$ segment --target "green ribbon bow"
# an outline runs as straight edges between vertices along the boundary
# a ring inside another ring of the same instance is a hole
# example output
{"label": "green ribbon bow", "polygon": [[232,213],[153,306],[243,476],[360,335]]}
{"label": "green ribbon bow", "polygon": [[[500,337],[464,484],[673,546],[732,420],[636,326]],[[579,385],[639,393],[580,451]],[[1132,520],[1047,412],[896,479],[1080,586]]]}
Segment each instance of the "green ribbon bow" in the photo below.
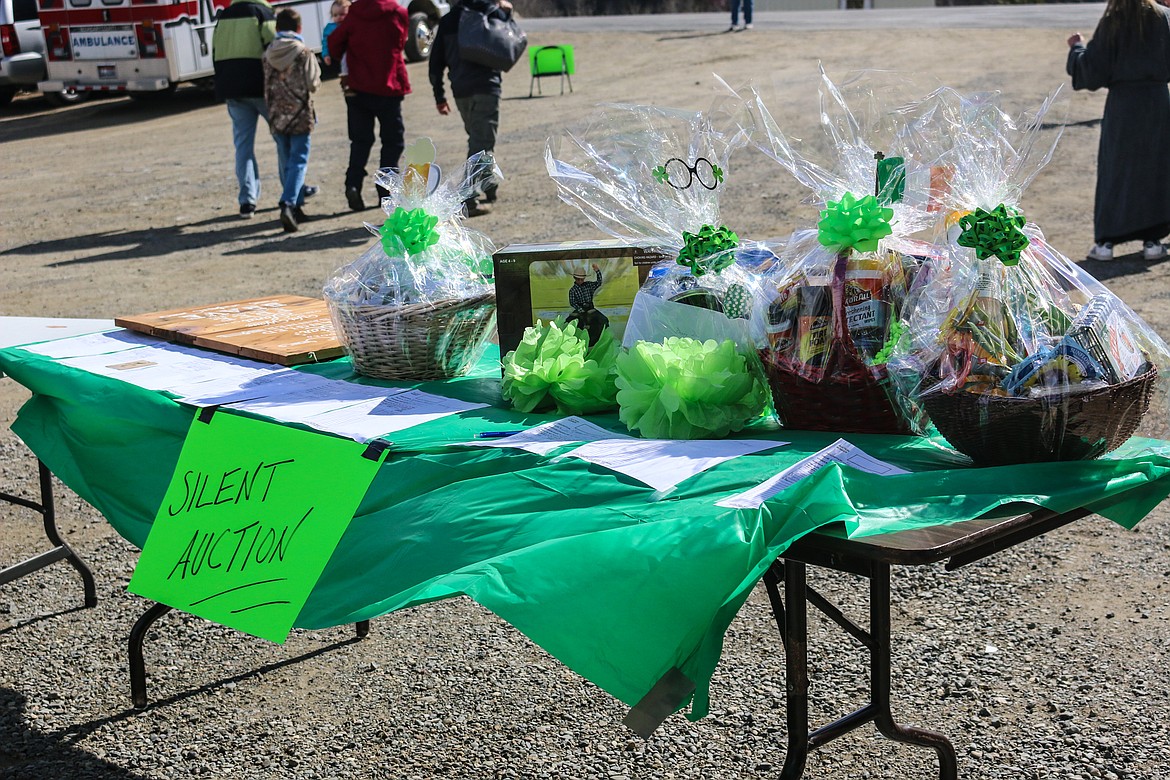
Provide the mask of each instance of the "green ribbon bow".
{"label": "green ribbon bow", "polygon": [[469,255],[464,258],[464,262],[472,272],[486,279],[492,279],[494,275],[494,268],[492,256],[483,256],[477,257]]}
{"label": "green ribbon bow", "polygon": [[710,225],[703,225],[697,234],[683,231],[684,248],[678,253],[678,263],[689,267],[696,277],[708,272],[719,272],[731,265],[734,261],[733,249],[739,244],[738,235],[725,226],[717,228]]}
{"label": "green ribbon bow", "polygon": [[665,183],[669,180],[669,175],[664,165],[660,165],[652,170],[653,177],[660,183]]}
{"label": "green ribbon bow", "polygon": [[439,241],[439,235],[436,229],[438,218],[429,214],[420,208],[407,210],[399,206],[384,222],[380,230],[381,239],[384,250],[389,257],[404,249],[407,255],[416,255]]}
{"label": "green ribbon bow", "polygon": [[1029,245],[1029,240],[1021,230],[1026,221],[1023,213],[1002,203],[989,212],[977,207],[973,212],[960,218],[958,223],[962,231],[956,242],[961,246],[975,248],[977,259],[984,260],[995,256],[1006,266],[1013,266],[1019,264],[1021,251]]}
{"label": "green ribbon bow", "polygon": [[835,249],[839,252],[851,249],[861,252],[875,251],[881,238],[891,235],[890,221],[893,217],[893,209],[882,206],[874,195],[868,195],[859,199],[847,191],[838,202],[829,201],[820,213],[821,219],[818,225],[818,240],[821,245]]}

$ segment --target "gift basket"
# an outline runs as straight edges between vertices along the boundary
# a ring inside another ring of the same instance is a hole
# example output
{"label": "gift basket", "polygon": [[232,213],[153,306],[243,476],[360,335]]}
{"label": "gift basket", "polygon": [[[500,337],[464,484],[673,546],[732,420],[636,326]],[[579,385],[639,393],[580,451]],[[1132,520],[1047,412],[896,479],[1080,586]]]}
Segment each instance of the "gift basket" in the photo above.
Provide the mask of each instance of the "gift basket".
{"label": "gift basket", "polygon": [[365,224],[380,240],[352,262],[335,272],[323,290],[337,332],[350,353],[356,373],[383,379],[427,381],[464,375],[481,357],[495,325],[495,292],[491,282],[493,245],[486,235],[461,226],[460,211],[469,191],[499,173],[490,155],[482,154],[469,159],[459,181],[444,182],[431,154],[412,160],[411,149],[401,172],[386,169],[377,173],[377,183],[390,194],[381,201],[387,217],[380,226]]}
{"label": "gift basket", "polygon": [[762,290],[766,336],[760,352],[780,421],[790,428],[869,433],[910,433],[914,427],[897,403],[886,365],[893,343],[897,341],[906,294],[918,267],[930,251],[930,245],[914,236],[936,222],[930,166],[924,161],[906,114],[884,104],[890,99],[864,78],[854,82],[855,91],[869,99],[863,102],[867,112],[852,109],[843,91],[821,71],[820,114],[831,162],[817,163],[782,132],[758,90],[752,87],[742,101],[755,145],[811,191],[810,201],[821,208],[817,228],[796,231],[766,278]]}
{"label": "gift basket", "polygon": [[717,132],[704,114],[649,106],[612,105],[603,107],[578,127],[548,141],[546,165],[564,201],[579,208],[599,229],[630,244],[656,248],[675,258],[650,268],[635,297],[621,340],[624,350],[617,357],[617,399],[621,421],[644,436],[667,438],[719,437],[739,429],[766,410],[769,397],[757,353],[757,341],[763,336],[762,321],[753,311],[760,279],[756,271],[774,257],[773,246],[743,241],[719,220],[718,193],[726,181],[730,152],[744,142],[745,135],[738,127],[731,133]]}
{"label": "gift basket", "polygon": [[948,156],[949,185],[944,198],[948,214],[937,247],[938,260],[911,294],[902,334],[889,360],[904,404],[925,410],[943,438],[979,465],[1096,458],[1116,448],[1134,434],[1155,397],[1165,406],[1165,379],[1170,353],[1161,338],[1111,291],[1051,246],[1037,225],[1029,223],[1018,205],[1023,191],[1051,156],[1054,146],[1038,147],[1041,123],[1057,96],[1050,97],[1033,115],[1016,120],[1002,110],[995,95],[965,97],[949,91],[941,95],[954,144]]}

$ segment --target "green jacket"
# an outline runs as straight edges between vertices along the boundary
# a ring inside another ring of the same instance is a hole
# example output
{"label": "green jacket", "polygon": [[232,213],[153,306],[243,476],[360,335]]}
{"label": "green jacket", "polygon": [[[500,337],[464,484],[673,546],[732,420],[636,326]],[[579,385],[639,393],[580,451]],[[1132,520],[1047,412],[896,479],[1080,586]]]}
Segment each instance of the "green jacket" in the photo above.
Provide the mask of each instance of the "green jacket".
{"label": "green jacket", "polygon": [[264,51],[275,37],[275,15],[267,0],[232,0],[231,4],[219,13],[212,39],[212,54],[215,73],[215,90],[217,98],[223,100],[237,98],[264,96],[264,76],[262,62]]}

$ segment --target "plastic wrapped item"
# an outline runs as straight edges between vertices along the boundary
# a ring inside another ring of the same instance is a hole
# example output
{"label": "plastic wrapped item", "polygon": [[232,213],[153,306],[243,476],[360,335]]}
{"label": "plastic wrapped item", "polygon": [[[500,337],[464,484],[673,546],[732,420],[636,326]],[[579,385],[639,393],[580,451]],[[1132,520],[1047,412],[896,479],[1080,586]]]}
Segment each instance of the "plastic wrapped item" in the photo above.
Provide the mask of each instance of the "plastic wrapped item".
{"label": "plastic wrapped item", "polygon": [[481,357],[495,324],[495,293],[491,281],[493,244],[485,234],[463,227],[460,217],[462,205],[469,192],[500,173],[488,153],[469,159],[459,180],[443,181],[431,147],[429,152],[411,148],[403,171],[379,170],[376,181],[390,194],[381,201],[387,217],[381,225],[365,225],[379,240],[354,261],[336,271],[324,286],[324,295],[339,336],[348,349],[357,373],[379,378],[399,380],[436,380],[462,375]]}
{"label": "plastic wrapped item", "polygon": [[1109,290],[1049,244],[1038,226],[1027,221],[1018,204],[1024,189],[1051,156],[1053,146],[1039,146],[1041,121],[1054,105],[1054,94],[1034,114],[1016,119],[1003,112],[995,95],[964,96],[946,90],[936,96],[949,123],[954,146],[946,158],[950,184],[943,199],[947,216],[936,249],[937,259],[910,295],[902,336],[889,359],[902,401],[908,407],[925,410],[944,439],[981,465],[1095,458],[1119,446],[1135,432],[1154,397],[1164,414],[1170,350],[1154,330]]}
{"label": "plastic wrapped item", "polygon": [[[938,220],[928,159],[935,151],[924,151],[906,110],[891,97],[893,82],[870,81],[865,75],[851,82],[851,99],[821,71],[821,122],[831,159],[820,164],[784,134],[758,90],[754,87],[738,98],[755,145],[811,190],[809,201],[821,207],[818,228],[794,232],[778,261],[765,276],[760,307],[766,336],[760,350],[778,416],[785,427],[849,432],[908,433],[915,428],[896,401],[886,367],[909,286],[931,245],[916,236]],[[851,109],[851,101],[857,101],[866,111]]]}
{"label": "plastic wrapped item", "polygon": [[[627,381],[640,384],[636,393],[630,384],[618,397],[622,420],[646,437],[692,438],[725,435],[766,410],[767,398],[753,391],[763,376],[756,352],[764,335],[762,318],[754,310],[758,297],[760,269],[776,259],[773,246],[745,241],[718,219],[718,192],[726,181],[730,151],[744,143],[747,135],[738,128],[729,133],[718,132],[704,114],[650,106],[612,105],[603,107],[580,126],[550,140],[546,149],[546,166],[564,201],[578,207],[599,229],[630,244],[657,248],[677,259],[655,265],[635,297],[621,344],[631,352],[618,360],[629,368]],[[747,381],[729,383],[739,394],[697,392],[686,367],[727,357],[726,342],[740,357]],[[655,407],[657,397],[669,406],[672,398],[687,398],[686,425],[646,411]],[[653,379],[633,367],[640,357],[663,368]],[[734,421],[724,419],[728,409],[744,416]],[[639,411],[634,413],[626,404],[635,402]],[[641,343],[671,347],[642,348]],[[719,404],[725,409],[705,408],[706,404]]]}
{"label": "plastic wrapped item", "polygon": [[538,321],[537,325],[526,329],[518,348],[503,357],[502,395],[520,412],[540,411],[554,405],[560,414],[579,415],[610,411],[616,407],[616,363],[619,347],[610,330],[605,328],[593,345],[589,345],[589,334],[570,322],[561,327],[555,322],[545,323]]}
{"label": "plastic wrapped item", "polygon": [[719,219],[718,194],[727,179],[729,154],[747,140],[743,132],[720,133],[702,113],[647,106],[613,105],[603,107],[579,127],[549,141],[545,161],[562,200],[580,209],[599,229],[630,244],[656,247],[678,259],[654,266],[635,299],[622,344],[627,347],[638,341],[660,342],[671,336],[721,340],[731,337],[744,349],[753,348],[763,329],[750,318],[758,280],[754,269],[774,253],[771,245],[743,241]]}

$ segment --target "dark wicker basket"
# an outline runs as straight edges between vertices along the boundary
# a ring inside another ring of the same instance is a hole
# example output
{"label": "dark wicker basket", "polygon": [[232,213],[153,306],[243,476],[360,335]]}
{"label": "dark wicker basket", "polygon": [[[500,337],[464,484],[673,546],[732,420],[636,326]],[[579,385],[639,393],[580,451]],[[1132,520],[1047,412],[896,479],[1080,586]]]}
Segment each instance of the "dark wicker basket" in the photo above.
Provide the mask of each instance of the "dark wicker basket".
{"label": "dark wicker basket", "polygon": [[766,351],[761,354],[777,414],[784,427],[795,429],[862,433],[911,434],[910,427],[893,402],[882,371],[877,377],[859,358],[855,364],[847,366],[840,363],[829,373],[820,372],[807,376],[797,372],[803,368]]}
{"label": "dark wicker basket", "polygon": [[977,465],[987,466],[1049,461],[1094,459],[1120,446],[1134,434],[1149,407],[1158,375],[1157,369],[1151,365],[1139,376],[1121,383],[1084,391],[1037,398],[1004,397],[970,392],[925,392],[922,397],[925,408],[940,433],[957,450],[969,456]]}
{"label": "dark wicker basket", "polygon": [[847,326],[844,301],[844,280],[848,254],[837,257],[831,284],[832,300],[832,340],[829,353],[822,366],[813,368],[768,350],[762,350],[760,354],[771,389],[777,414],[784,427],[796,429],[862,433],[910,434],[912,428],[893,400],[884,367],[869,366],[857,352]]}
{"label": "dark wicker basket", "polygon": [[494,291],[470,298],[445,300],[397,307],[389,306],[355,305],[328,299],[329,309],[335,325],[351,356],[355,372],[381,379],[425,381],[445,379],[465,374],[479,357],[495,322],[496,308]]}

